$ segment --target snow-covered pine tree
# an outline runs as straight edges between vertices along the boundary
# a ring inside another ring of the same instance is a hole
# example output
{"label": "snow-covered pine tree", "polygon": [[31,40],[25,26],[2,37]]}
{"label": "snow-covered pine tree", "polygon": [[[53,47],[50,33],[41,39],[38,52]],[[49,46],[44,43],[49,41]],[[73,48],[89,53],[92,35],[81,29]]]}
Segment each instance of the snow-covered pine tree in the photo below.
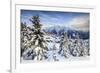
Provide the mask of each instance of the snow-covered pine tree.
{"label": "snow-covered pine tree", "polygon": [[26,39],[27,33],[27,28],[26,23],[22,23],[21,21],[21,58],[24,52],[27,48],[25,44],[27,43],[27,37]]}
{"label": "snow-covered pine tree", "polygon": [[29,27],[25,24],[27,23],[22,23],[21,21],[21,58],[24,59],[32,59],[29,57],[33,57],[30,55],[33,55],[32,50],[32,48],[31,50],[28,44],[32,38],[33,33],[32,35],[33,31],[30,27]]}
{"label": "snow-covered pine tree", "polygon": [[60,45],[60,49],[58,53],[62,55],[66,58],[67,58],[69,53],[68,44],[68,38],[66,33],[62,33],[61,38]]}
{"label": "snow-covered pine tree", "polygon": [[53,52],[53,56],[52,56],[54,61],[59,61],[57,58],[57,51],[56,44],[54,43],[52,51]]}
{"label": "snow-covered pine tree", "polygon": [[76,48],[78,55],[79,56],[83,56],[84,50],[81,39],[80,38],[78,32],[76,36],[76,42],[77,40],[76,44]]}
{"label": "snow-covered pine tree", "polygon": [[45,35],[45,34],[41,29],[42,25],[40,24],[40,20],[39,15],[35,15],[37,16],[33,16],[30,20],[32,22],[33,26],[32,30],[33,29],[34,30],[32,39],[31,40],[29,43],[30,48],[32,48],[35,53],[36,56],[35,57],[36,60],[42,60],[48,57],[44,54],[47,52],[48,48],[47,49],[47,44],[44,37]]}

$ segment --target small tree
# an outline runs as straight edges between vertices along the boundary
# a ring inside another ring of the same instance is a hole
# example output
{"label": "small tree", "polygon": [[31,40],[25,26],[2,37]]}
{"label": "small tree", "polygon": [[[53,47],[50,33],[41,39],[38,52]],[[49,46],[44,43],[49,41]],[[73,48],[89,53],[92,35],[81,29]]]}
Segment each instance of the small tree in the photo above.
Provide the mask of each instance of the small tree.
{"label": "small tree", "polygon": [[62,56],[67,57],[68,53],[68,49],[69,51],[68,46],[68,38],[66,33],[63,33],[61,37],[60,45],[60,49],[58,53],[64,55]]}
{"label": "small tree", "polygon": [[56,51],[57,53],[57,48],[55,43],[54,43],[53,47],[52,51],[53,49],[53,56],[52,56],[54,61],[59,61],[59,59],[57,59],[57,55]]}
{"label": "small tree", "polygon": [[80,55],[78,56],[83,56],[84,50],[81,39],[80,38],[78,32],[76,36],[77,40],[75,41],[77,41],[76,43],[76,47],[77,53]]}

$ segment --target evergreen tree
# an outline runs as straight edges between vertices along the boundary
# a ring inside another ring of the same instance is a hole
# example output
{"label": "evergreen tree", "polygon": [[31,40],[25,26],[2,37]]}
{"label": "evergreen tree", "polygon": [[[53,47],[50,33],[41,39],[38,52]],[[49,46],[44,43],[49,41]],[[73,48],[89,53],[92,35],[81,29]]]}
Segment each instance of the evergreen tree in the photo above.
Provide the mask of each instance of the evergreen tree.
{"label": "evergreen tree", "polygon": [[78,33],[77,32],[76,39],[77,37],[76,42],[77,40],[76,44],[76,48],[78,55],[79,56],[83,56],[84,52],[84,50],[81,39],[80,38]]}
{"label": "evergreen tree", "polygon": [[33,26],[32,30],[33,29],[34,29],[33,36],[29,44],[29,46],[33,49],[34,53],[35,51],[36,57],[35,56],[36,60],[43,60],[43,58],[47,58],[45,54],[47,52],[48,48],[47,49],[47,44],[44,37],[45,33],[41,30],[42,25],[40,24],[40,20],[39,15],[35,15],[37,16],[33,16],[30,20],[32,22]]}
{"label": "evergreen tree", "polygon": [[26,23],[22,23],[21,21],[21,57],[26,49],[27,49],[25,43],[26,45],[26,41],[27,42],[25,38],[27,34],[27,28]]}
{"label": "evergreen tree", "polygon": [[55,45],[56,45],[54,42],[53,49],[53,56],[52,56],[54,61],[59,61],[57,58],[57,52],[56,54],[57,50]]}
{"label": "evergreen tree", "polygon": [[67,56],[69,53],[68,42],[68,38],[66,33],[63,33],[61,37],[60,45],[60,49],[58,53],[63,55],[64,57],[68,57]]}

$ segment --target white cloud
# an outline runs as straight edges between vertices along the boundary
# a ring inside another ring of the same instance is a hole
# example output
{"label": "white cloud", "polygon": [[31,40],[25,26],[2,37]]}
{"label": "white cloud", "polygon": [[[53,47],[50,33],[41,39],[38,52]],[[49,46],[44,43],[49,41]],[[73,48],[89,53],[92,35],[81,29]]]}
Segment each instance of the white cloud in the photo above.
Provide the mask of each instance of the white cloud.
{"label": "white cloud", "polygon": [[89,16],[78,16],[80,17],[76,17],[72,19],[69,23],[71,28],[78,30],[87,31],[89,30]]}

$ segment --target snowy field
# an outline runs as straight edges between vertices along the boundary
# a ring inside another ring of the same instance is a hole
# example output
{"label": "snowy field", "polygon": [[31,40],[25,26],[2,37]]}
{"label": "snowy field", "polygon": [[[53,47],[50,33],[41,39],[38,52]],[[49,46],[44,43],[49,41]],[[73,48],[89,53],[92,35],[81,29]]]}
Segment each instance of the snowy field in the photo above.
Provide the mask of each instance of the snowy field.
{"label": "snowy field", "polygon": [[[61,61],[67,61],[80,60],[84,60],[89,59],[89,40],[87,39],[85,40],[81,39],[79,40],[79,44],[77,43],[75,42],[79,39],[68,39],[68,41],[66,45],[68,45],[68,48],[65,48],[68,50],[65,50],[66,52],[66,56],[64,55],[64,50],[62,50],[60,54],[59,51],[61,49],[60,45],[61,39],[61,37],[53,36],[55,35],[52,36],[48,35],[50,36],[45,36],[45,39],[47,42],[48,51],[45,53],[46,58],[45,58],[42,60],[40,61],[46,62]],[[35,56],[34,57],[34,53],[33,53],[31,48],[30,48],[26,50],[25,50],[21,58],[21,62],[25,63],[28,62],[37,62],[37,60]],[[81,55],[78,53],[82,50],[79,49],[82,49],[83,50],[82,55]],[[81,46],[80,44],[81,42],[82,44]],[[63,45],[62,48],[64,48]]]}

